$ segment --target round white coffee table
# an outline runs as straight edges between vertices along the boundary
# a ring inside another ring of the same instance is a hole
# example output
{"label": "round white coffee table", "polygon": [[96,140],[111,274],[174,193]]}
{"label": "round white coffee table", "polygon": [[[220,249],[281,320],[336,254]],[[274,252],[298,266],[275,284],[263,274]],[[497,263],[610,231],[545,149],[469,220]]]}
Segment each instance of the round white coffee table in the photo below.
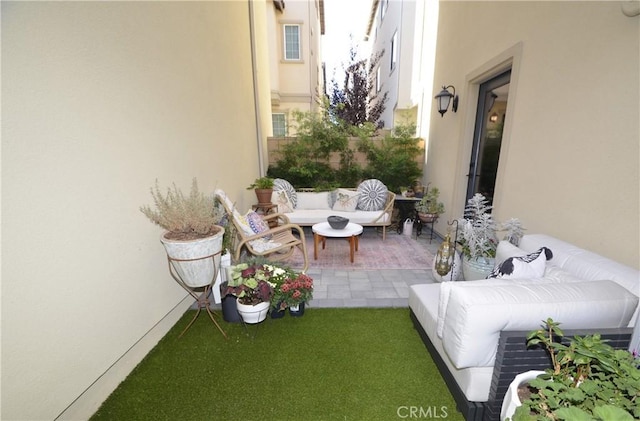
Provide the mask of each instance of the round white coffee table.
{"label": "round white coffee table", "polygon": [[354,252],[358,250],[358,236],[363,232],[363,228],[361,225],[354,223],[348,223],[344,229],[338,230],[331,228],[328,222],[323,222],[312,225],[312,231],[314,234],[314,260],[318,260],[318,246],[321,241],[323,250],[325,248],[326,238],[344,238],[348,240],[350,245],[350,262],[354,263]]}

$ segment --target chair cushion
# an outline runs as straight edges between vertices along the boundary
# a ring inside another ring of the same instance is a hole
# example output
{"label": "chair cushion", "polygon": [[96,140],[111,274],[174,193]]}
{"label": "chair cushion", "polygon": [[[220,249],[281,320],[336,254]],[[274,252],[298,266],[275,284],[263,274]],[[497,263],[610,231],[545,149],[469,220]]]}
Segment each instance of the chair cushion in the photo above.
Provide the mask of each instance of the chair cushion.
{"label": "chair cushion", "polygon": [[360,195],[358,199],[357,208],[361,210],[372,211],[382,210],[386,202],[388,190],[386,186],[379,180],[375,179],[368,179],[359,184],[357,190]]}
{"label": "chair cushion", "polygon": [[[250,209],[245,216],[247,222],[251,228],[254,234],[259,234],[265,232],[269,230],[269,226],[264,220],[261,215]],[[265,236],[265,238],[270,238],[270,234],[269,236]]]}
{"label": "chair cushion", "polygon": [[338,189],[336,199],[332,209],[338,211],[355,212],[360,194],[354,191],[343,189]]}
{"label": "chair cushion", "polygon": [[294,208],[297,206],[297,193],[295,189],[287,180],[276,178],[274,181],[274,186],[273,188],[274,192],[285,191],[287,194]]}

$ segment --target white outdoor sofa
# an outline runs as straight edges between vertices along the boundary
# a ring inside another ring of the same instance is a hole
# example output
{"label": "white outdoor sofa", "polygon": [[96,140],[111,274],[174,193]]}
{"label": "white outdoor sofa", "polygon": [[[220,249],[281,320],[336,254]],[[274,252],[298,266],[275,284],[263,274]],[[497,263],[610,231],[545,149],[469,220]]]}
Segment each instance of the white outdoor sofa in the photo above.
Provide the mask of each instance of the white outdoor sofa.
{"label": "white outdoor sofa", "polygon": [[570,335],[598,332],[611,341],[612,346],[626,349],[639,316],[640,272],[589,251],[546,235],[526,235],[517,249],[514,245],[500,247],[497,263],[509,257],[531,253],[544,246],[552,250],[553,258],[547,261],[544,276],[536,279],[493,279],[412,285],[409,294],[410,317],[438,367],[455,399],[458,407],[467,420],[499,420],[500,407],[509,383],[520,372],[548,367],[551,362],[543,349],[527,349],[525,337],[529,331],[539,328],[544,320],[551,317]]}
{"label": "white outdoor sofa", "polygon": [[[335,215],[348,218],[349,222],[356,223],[365,227],[382,227],[383,241],[386,237],[386,228],[391,225],[395,194],[391,192],[378,180],[372,179],[363,181],[356,189],[337,189],[333,191],[316,192],[309,189],[295,190],[286,180],[276,179],[272,198],[272,202],[278,205],[278,212],[286,215],[291,223],[301,226],[311,226],[320,222],[326,222],[328,216]],[[341,194],[345,198],[344,203],[338,203]],[[286,199],[281,195],[285,193]]]}

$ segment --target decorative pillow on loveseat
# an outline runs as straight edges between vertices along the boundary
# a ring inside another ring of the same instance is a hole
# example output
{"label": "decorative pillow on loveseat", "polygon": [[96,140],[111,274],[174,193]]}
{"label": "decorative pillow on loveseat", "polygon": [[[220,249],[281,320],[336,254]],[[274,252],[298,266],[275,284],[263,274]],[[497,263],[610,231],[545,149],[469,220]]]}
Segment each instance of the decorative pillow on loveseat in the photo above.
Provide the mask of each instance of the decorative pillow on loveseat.
{"label": "decorative pillow on loveseat", "polygon": [[290,213],[294,211],[294,205],[291,201],[287,192],[283,190],[277,191],[274,190],[272,194],[272,202],[277,205],[277,213]]}
{"label": "decorative pillow on loveseat", "polygon": [[388,188],[379,180],[375,179],[369,179],[361,182],[357,188],[357,191],[360,195],[358,199],[357,208],[366,211],[377,211],[383,209],[387,199]]}
{"label": "decorative pillow on loveseat", "polygon": [[516,256],[508,258],[496,266],[487,278],[518,279],[533,279],[542,278],[545,273],[546,261],[552,258],[553,254],[549,248],[545,247],[541,248],[530,254],[523,256]]}
{"label": "decorative pillow on loveseat", "polygon": [[354,212],[358,203],[358,199],[360,195],[358,192],[353,191],[345,189],[337,189],[336,199],[332,209],[337,211],[341,211]]}
{"label": "decorative pillow on loveseat", "polygon": [[286,192],[287,196],[293,205],[292,210],[297,206],[297,193],[295,189],[287,180],[276,178],[274,181],[274,185],[273,189],[274,193],[283,191]]}

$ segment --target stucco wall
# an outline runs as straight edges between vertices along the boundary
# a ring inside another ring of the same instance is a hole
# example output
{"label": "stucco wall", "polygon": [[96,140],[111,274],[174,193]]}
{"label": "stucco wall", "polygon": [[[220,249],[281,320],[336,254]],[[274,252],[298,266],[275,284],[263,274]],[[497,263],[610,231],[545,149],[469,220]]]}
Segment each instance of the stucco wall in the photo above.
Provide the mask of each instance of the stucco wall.
{"label": "stucco wall", "polygon": [[442,119],[434,108],[431,118],[426,179],[439,187],[447,207],[446,218],[441,218],[437,229],[446,232],[446,220],[460,216],[463,210],[478,88],[479,84],[507,61],[514,62],[495,199],[495,214],[498,221],[519,216],[530,233],[544,232],[634,267],[640,267],[639,187],[640,45],[639,29],[640,18],[623,16],[620,2],[440,2],[440,12],[434,84],[434,92],[443,84],[454,84],[460,96],[460,107],[456,115],[450,111]]}
{"label": "stucco wall", "polygon": [[[98,379],[139,340],[149,348],[164,334],[153,326],[168,328],[190,302],[181,288],[169,277],[164,250],[159,242],[160,229],[147,221],[137,208],[152,201],[148,190],[157,178],[163,187],[173,182],[188,190],[192,177],[197,177],[202,191],[224,188],[243,207],[250,205],[252,193],[244,189],[258,174],[258,161],[247,2],[2,2],[2,419],[44,420],[56,418],[96,380],[105,388],[76,411],[70,409],[61,418],[86,419],[120,378]],[[118,375],[125,376],[144,350],[129,358]],[[213,327],[211,340],[223,340]]]}

